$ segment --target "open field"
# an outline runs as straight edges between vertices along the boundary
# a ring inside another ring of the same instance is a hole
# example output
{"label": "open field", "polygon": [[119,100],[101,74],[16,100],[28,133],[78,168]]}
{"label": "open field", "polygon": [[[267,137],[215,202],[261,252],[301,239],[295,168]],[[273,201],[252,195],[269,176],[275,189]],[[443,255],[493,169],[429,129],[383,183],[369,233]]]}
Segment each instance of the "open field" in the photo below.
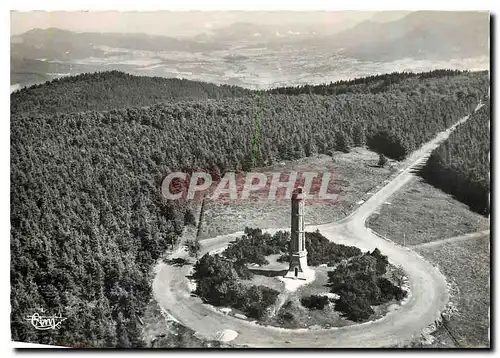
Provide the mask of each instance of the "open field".
{"label": "open field", "polygon": [[[333,191],[328,190],[338,195],[338,201],[327,203],[317,203],[307,204],[306,221],[307,225],[318,224],[339,220],[349,214],[357,203],[366,197],[368,193],[398,170],[401,164],[397,162],[391,162],[391,166],[384,168],[375,167],[379,159],[377,154],[364,148],[353,148],[350,153],[335,152],[335,161],[330,156],[320,155],[293,161],[278,163],[270,167],[255,169],[251,171],[264,173],[279,172],[285,173],[290,171],[305,172],[328,172],[332,173],[330,180]],[[288,200],[269,200],[266,192],[257,199],[237,203],[217,201],[206,201],[202,229],[199,237],[202,239],[243,230],[245,226],[265,228],[280,227],[286,227],[290,226],[289,208],[290,204]]]}
{"label": "open field", "polygon": [[152,51],[97,46],[95,50],[103,50],[107,54],[83,58],[59,59],[40,59],[28,61],[16,58],[11,67],[11,85],[16,84],[23,86],[38,83],[67,75],[106,70],[120,70],[131,74],[206,81],[218,84],[228,84],[257,89],[267,89],[271,87],[322,83],[397,71],[425,71],[444,68],[455,69],[482,69],[489,68],[489,57],[485,56],[444,60],[416,59],[408,58],[391,61],[374,61],[360,60],[346,56],[329,48],[314,47],[309,49],[315,58],[315,63],[311,63],[309,57],[304,57],[304,46],[277,46],[271,51],[265,51],[265,44],[241,44],[227,49],[201,52],[167,51]]}
{"label": "open field", "polygon": [[449,243],[438,249],[434,248],[423,248],[418,251],[431,261],[436,263],[455,286],[455,292],[451,299],[456,305],[459,313],[449,321],[447,325],[451,333],[457,341],[460,347],[480,347],[489,346],[489,325],[490,291],[489,281],[490,277],[490,242],[489,237],[479,239],[459,242],[455,244]]}
{"label": "open field", "polygon": [[489,229],[489,219],[473,212],[464,204],[419,178],[415,178],[404,188],[385,203],[378,212],[374,214],[367,220],[367,226],[395,242],[409,246],[417,245],[433,241]]}
{"label": "open field", "polygon": [[[451,301],[459,311],[446,324],[452,336],[456,341],[453,346],[463,347],[489,347],[489,330],[490,324],[489,320],[490,298],[490,237],[486,237],[464,241],[448,242],[440,246],[426,247],[415,249],[427,259],[438,266],[446,276],[452,288]],[[446,327],[441,327],[434,335],[441,338],[446,335]],[[448,343],[450,338],[445,338]]]}

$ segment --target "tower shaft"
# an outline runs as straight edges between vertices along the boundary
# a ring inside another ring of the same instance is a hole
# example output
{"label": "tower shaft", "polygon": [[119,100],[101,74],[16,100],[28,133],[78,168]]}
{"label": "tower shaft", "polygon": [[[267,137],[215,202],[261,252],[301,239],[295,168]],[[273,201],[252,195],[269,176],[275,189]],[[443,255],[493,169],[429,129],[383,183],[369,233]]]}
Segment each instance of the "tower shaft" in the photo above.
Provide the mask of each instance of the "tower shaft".
{"label": "tower shaft", "polygon": [[298,188],[292,193],[291,210],[291,239],[289,251],[290,260],[289,265],[289,269],[284,278],[306,279],[305,273],[308,269],[307,264],[307,253],[305,245],[304,216],[304,206],[305,206],[302,195],[302,188]]}

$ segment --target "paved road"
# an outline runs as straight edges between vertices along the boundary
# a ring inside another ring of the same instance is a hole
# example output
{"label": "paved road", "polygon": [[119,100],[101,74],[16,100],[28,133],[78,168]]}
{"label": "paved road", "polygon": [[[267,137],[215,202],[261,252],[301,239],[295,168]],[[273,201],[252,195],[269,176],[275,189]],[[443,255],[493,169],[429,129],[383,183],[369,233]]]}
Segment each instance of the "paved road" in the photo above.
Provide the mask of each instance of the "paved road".
{"label": "paved road", "polygon": [[[449,298],[446,280],[439,270],[412,250],[380,237],[365,226],[366,219],[390,197],[412,178],[412,171],[424,162],[433,150],[456,128],[456,124],[446,131],[439,133],[437,137],[412,154],[406,161],[405,169],[379,190],[349,216],[336,223],[305,227],[309,231],[319,229],[324,236],[335,242],[358,246],[366,251],[377,247],[386,255],[392,263],[403,267],[409,279],[410,294],[405,304],[381,319],[373,322],[339,328],[312,330],[303,329],[291,330],[274,327],[266,327],[225,315],[215,310],[212,306],[204,304],[196,297],[191,297],[188,276],[191,265],[180,267],[164,264],[159,265],[153,284],[154,295],[159,304],[183,324],[194,330],[202,337],[213,338],[216,332],[226,329],[236,330],[239,335],[232,343],[256,347],[382,347],[398,345],[420,335],[423,329],[438,319]],[[230,242],[243,233],[225,235],[202,241],[202,252],[222,249]],[[172,257],[186,257],[185,252],[179,251]],[[467,117],[458,122],[463,123]]]}

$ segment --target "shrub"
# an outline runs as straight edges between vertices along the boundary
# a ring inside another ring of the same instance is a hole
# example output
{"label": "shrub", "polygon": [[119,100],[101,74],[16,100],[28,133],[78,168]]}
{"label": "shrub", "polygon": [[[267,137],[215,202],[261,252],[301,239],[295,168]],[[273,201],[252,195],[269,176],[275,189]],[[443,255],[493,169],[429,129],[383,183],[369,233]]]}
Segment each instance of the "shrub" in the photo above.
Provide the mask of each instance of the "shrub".
{"label": "shrub", "polygon": [[247,264],[248,263],[255,263],[261,265],[265,265],[269,263],[265,258],[265,256],[288,251],[288,242],[290,238],[290,233],[281,231],[276,233],[272,236],[267,233],[262,234],[262,230],[249,228],[245,228],[245,234],[234,242],[230,244],[228,248],[224,251],[224,256],[232,260]]}
{"label": "shrub", "polygon": [[242,311],[244,311],[247,316],[254,318],[259,319],[263,317],[268,307],[274,304],[279,294],[279,292],[273,289],[263,286],[259,286],[253,285],[246,290],[244,298],[243,297],[244,304],[240,307]]}
{"label": "shrub", "polygon": [[380,167],[384,167],[387,164],[388,160],[383,154],[379,154],[378,166]]}
{"label": "shrub", "polygon": [[345,317],[350,320],[357,322],[365,320],[369,318],[374,312],[370,305],[369,301],[365,298],[357,295],[351,292],[342,292],[339,299],[336,300],[335,310],[342,312]]}
{"label": "shrub", "polygon": [[319,232],[319,229],[314,232],[305,232],[306,242],[306,248],[308,251],[307,261],[309,266],[317,266],[321,264],[335,264],[340,262],[344,259],[353,257],[361,254],[361,250],[357,247],[338,244],[330,241]]}
{"label": "shrub", "polygon": [[315,310],[323,310],[325,306],[327,306],[329,302],[329,298],[327,296],[313,295],[309,295],[311,296],[301,298],[300,302],[304,307]]}
{"label": "shrub", "polygon": [[375,258],[377,262],[376,265],[376,271],[378,275],[383,275],[386,273],[387,269],[387,265],[389,264],[387,256],[382,254],[378,248],[375,248],[372,253],[368,254],[371,256]]}
{"label": "shrub", "polygon": [[[241,309],[248,316],[258,319],[262,318],[268,307],[274,304],[279,294],[276,290],[263,286],[252,286],[247,288],[238,282],[238,273],[233,262],[219,255],[213,255],[205,254],[194,266],[193,278],[197,281],[197,285],[196,292],[204,301],[214,305],[223,305]],[[241,270],[245,266],[237,266]]]}
{"label": "shrub", "polygon": [[293,302],[289,300],[281,307],[281,308],[278,313],[277,318],[278,322],[282,325],[286,327],[295,327],[297,323],[297,320],[295,315],[293,312],[294,307],[293,306]]}
{"label": "shrub", "polygon": [[377,284],[380,289],[381,293],[381,297],[384,302],[390,301],[391,299],[401,300],[407,296],[407,291],[406,291],[395,285],[389,280],[385,278],[379,278]]}
{"label": "shrub", "polygon": [[194,255],[197,259],[199,253],[201,249],[201,245],[197,239],[193,239],[191,240],[187,240],[185,243],[185,247],[188,251],[190,256],[193,257]]}
{"label": "shrub", "polygon": [[[341,300],[336,303],[335,309],[344,313],[348,317],[354,317],[354,320],[362,320],[368,318],[371,311],[370,305],[376,305],[387,302],[393,299],[400,300],[406,296],[406,292],[386,278],[382,277],[386,272],[388,263],[387,256],[381,254],[380,250],[376,249],[372,253],[368,252],[361,256],[353,258],[348,262],[341,264],[333,271],[328,272],[328,274],[331,291],[339,295]],[[347,301],[350,299],[356,300],[349,305]]]}

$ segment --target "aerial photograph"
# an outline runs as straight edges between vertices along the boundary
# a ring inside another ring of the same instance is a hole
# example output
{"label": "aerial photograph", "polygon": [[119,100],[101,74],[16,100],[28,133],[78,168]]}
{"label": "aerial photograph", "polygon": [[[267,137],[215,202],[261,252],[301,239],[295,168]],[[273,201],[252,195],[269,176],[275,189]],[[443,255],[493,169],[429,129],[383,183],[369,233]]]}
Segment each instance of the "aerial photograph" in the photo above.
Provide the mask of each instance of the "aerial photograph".
{"label": "aerial photograph", "polygon": [[490,156],[491,145],[490,50],[490,11],[419,10],[260,11],[10,11],[10,338],[14,348],[63,348],[228,349],[289,348],[478,349],[491,349]]}

